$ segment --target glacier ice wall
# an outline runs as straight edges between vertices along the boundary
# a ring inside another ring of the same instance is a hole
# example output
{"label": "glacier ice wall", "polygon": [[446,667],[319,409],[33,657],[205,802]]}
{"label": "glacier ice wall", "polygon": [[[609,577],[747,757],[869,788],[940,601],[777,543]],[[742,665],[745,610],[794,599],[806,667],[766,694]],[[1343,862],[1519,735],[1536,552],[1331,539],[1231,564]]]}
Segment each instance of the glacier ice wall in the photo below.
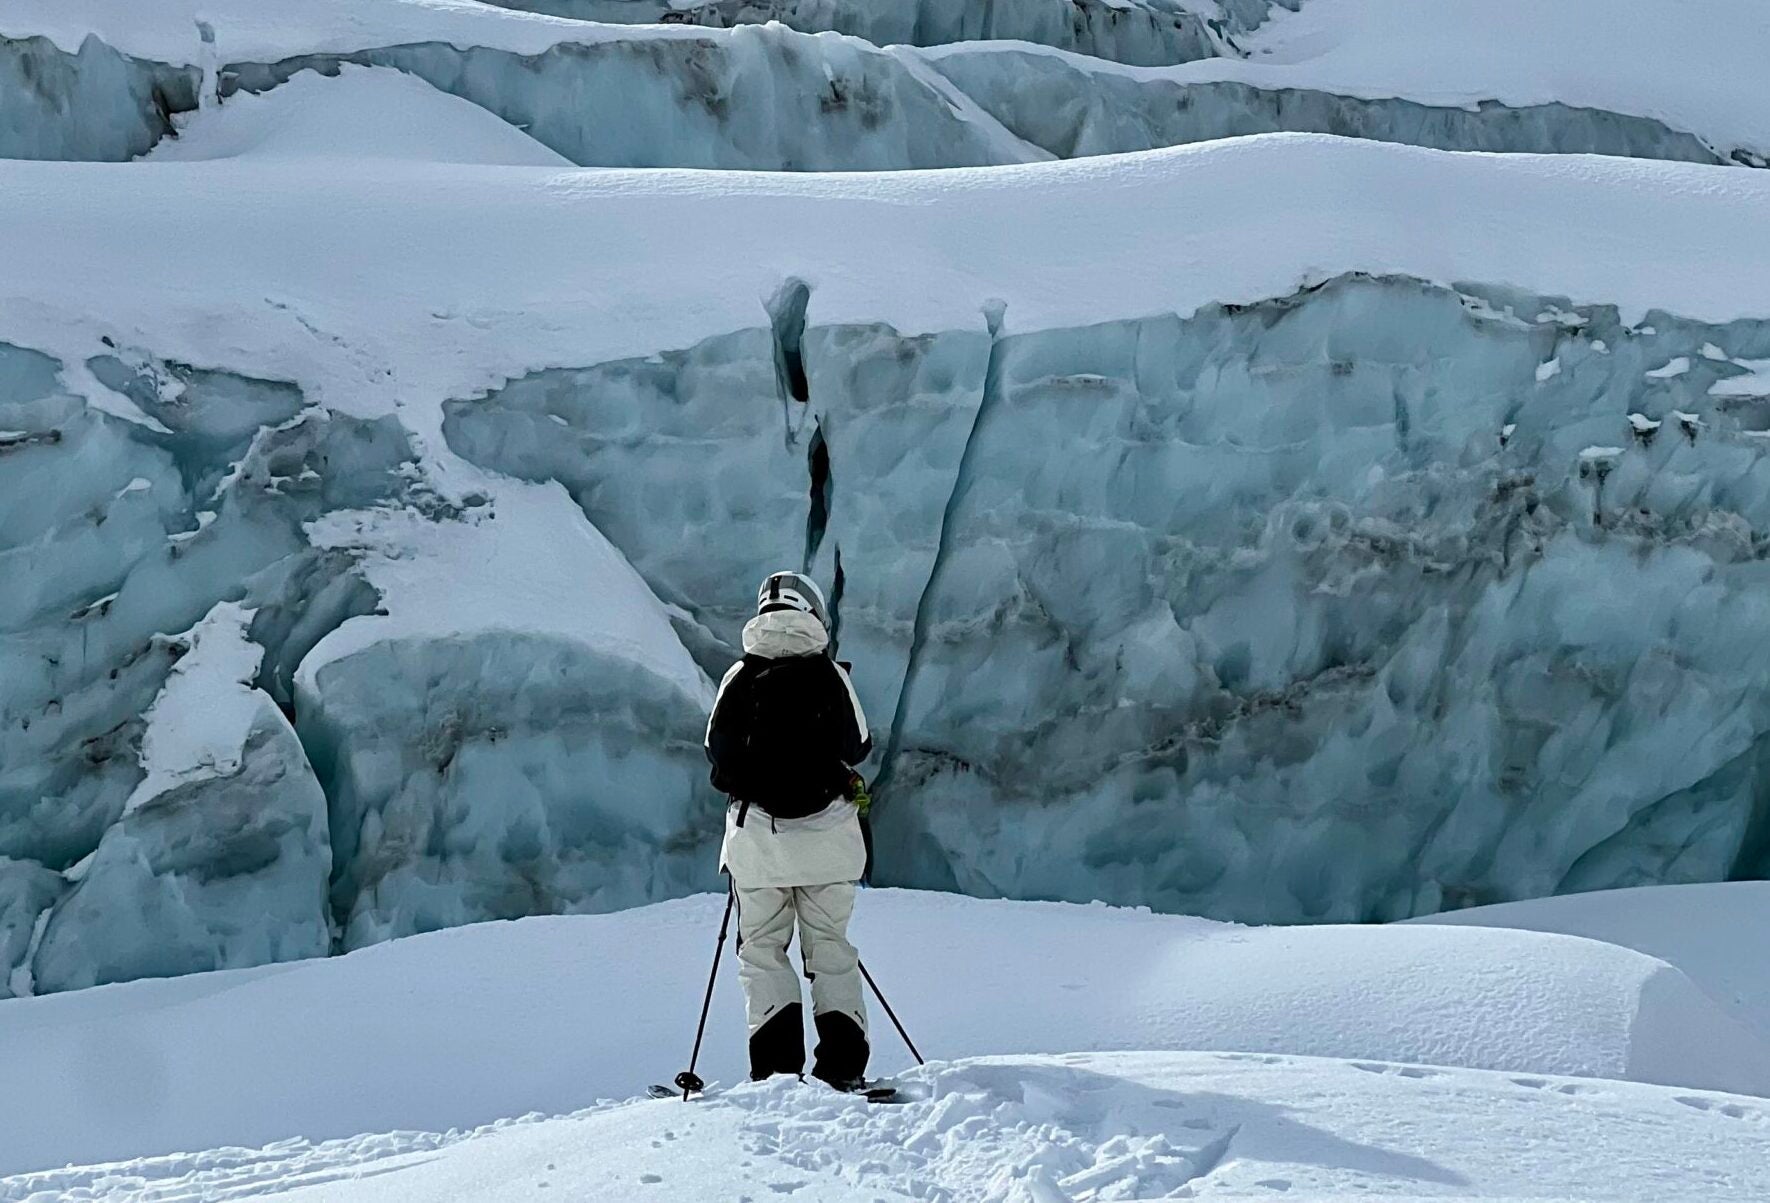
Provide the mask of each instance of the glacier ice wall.
{"label": "glacier ice wall", "polygon": [[0,1000],[32,993],[30,957],[33,946],[49,916],[50,909],[68,887],[62,875],[33,862],[0,857]]}
{"label": "glacier ice wall", "polygon": [[1350,277],[1278,302],[1004,340],[956,493],[882,793],[916,801],[881,811],[880,862],[894,880],[988,894],[1109,899],[1265,921],[1385,919],[1503,897],[1764,872],[1770,783],[1758,774],[1770,718],[1761,689],[1766,573],[1765,397],[1734,407],[1707,395],[1719,371],[1660,378],[1646,374],[1705,341],[1747,359],[1770,347],[1764,323],[1708,332],[1660,315],[1631,330],[1613,312],[1535,298]]}
{"label": "glacier ice wall", "polygon": [[77,53],[66,53],[45,37],[0,38],[0,158],[118,161],[140,155],[173,131],[172,115],[196,109],[201,75],[197,69],[139,60],[120,53],[93,36],[84,40]]}
{"label": "glacier ice wall", "polygon": [[[728,642],[748,595],[741,583],[778,564],[813,561],[835,588],[842,656],[854,658],[882,751],[877,863],[880,881],[1029,897],[1100,898],[1265,922],[1386,918],[1559,890],[1758,874],[1770,867],[1770,820],[1760,768],[1770,716],[1761,693],[1770,398],[1707,392],[1770,350],[1770,325],[1706,327],[1658,314],[1630,328],[1611,310],[1475,288],[1351,276],[1263,304],[996,338],[987,314],[973,331],[910,339],[876,326],[807,327],[783,358],[778,327],[731,335],[678,355],[537,376],[449,408],[450,445],[492,468],[537,479],[559,476],[661,592],[679,598],[718,640]],[[694,416],[698,440],[637,438],[639,413]]]}
{"label": "glacier ice wall", "polygon": [[622,24],[677,23],[717,28],[776,21],[798,32],[833,32],[860,37],[876,45],[931,46],[978,40],[1021,40],[1128,64],[1156,66],[1183,63],[1224,53],[1226,40],[1264,19],[1265,2],[1236,6],[1233,13],[1216,12],[1214,4],[1184,4],[1169,0],[1110,3],[1100,0],[993,0],[980,4],[956,4],[938,0],[727,0],[679,4],[661,0],[500,0],[501,6],[584,20]]}
{"label": "glacier ice wall", "polygon": [[[145,774],[141,756],[148,716],[190,643],[166,633],[188,631],[221,600],[254,610],[249,633],[263,653],[256,707],[288,702],[291,669],[326,629],[374,604],[374,593],[353,578],[350,560],[310,546],[302,525],[329,509],[404,496],[412,451],[393,419],[366,421],[303,406],[300,392],[287,384],[183,367],[122,350],[71,366],[29,349],[0,345],[0,507],[8,516],[0,535],[0,763],[0,855],[8,859],[13,903],[0,909],[0,944],[10,948],[31,900],[43,910],[42,876],[18,865],[79,878],[40,929],[48,985],[187,969],[209,954],[236,965],[313,947],[292,932],[250,937],[252,907],[234,907],[256,889],[245,848],[277,844],[275,877],[321,860],[325,831],[294,827],[318,794],[282,717],[264,710],[233,779],[173,791],[124,815]],[[131,934],[160,948],[167,958],[156,971],[139,950],[110,949],[81,928],[94,905],[113,913],[122,896],[147,901]],[[83,374],[106,408],[69,389],[66,377]],[[40,883],[19,891],[20,874]]]}
{"label": "glacier ice wall", "polygon": [[[815,286],[790,280],[754,325],[655,356],[541,371],[442,406],[445,449],[486,471],[556,482],[668,607],[674,638],[711,674],[730,661],[756,578],[784,565],[818,573],[876,731],[878,881],[1025,897],[1094,898],[1257,921],[1381,919],[1556,891],[1770,873],[1770,708],[1763,690],[1770,625],[1770,322],[1710,325],[1467,284],[1349,276],[1258,303],[1018,334],[995,303],[962,328],[911,334],[877,323],[819,324]],[[640,657],[510,621],[451,631],[388,629],[335,655],[314,650],[388,605],[349,548],[313,537],[322,519],[382,511],[465,531],[495,502],[437,496],[401,423],[313,408],[292,384],[182,366],[124,347],[76,364],[0,346],[0,875],[0,978],[12,993],[299,956],[473,920],[625,906],[712,886],[719,802],[704,781],[698,694]],[[209,625],[233,614],[253,662],[220,680],[234,734],[193,758],[170,755],[160,721]]]}
{"label": "glacier ice wall", "polygon": [[[1765,166],[1761,151],[1719,145],[1651,118],[1552,103],[1514,108],[1492,100],[1465,108],[1228,82],[1186,82],[1161,73],[1128,72],[1097,60],[1000,44],[882,49],[868,41],[734,20],[734,27],[685,36],[629,36],[560,43],[538,53],[426,42],[304,54],[274,62],[232,62],[215,68],[217,95],[270,90],[304,69],[336,74],[345,63],[397,68],[492,112],[575,163],[586,166],[662,166],[760,170],[879,170],[986,165],[1118,153],[1262,132],[1319,132],[1456,150],[1598,154]],[[128,58],[91,37],[72,55],[43,38],[0,39],[0,156],[120,161],[177,132],[172,117],[196,107],[202,71]],[[1134,33],[1140,22],[1177,20],[1143,7],[1079,7],[1128,41],[1089,52],[1132,60],[1167,57]],[[910,20],[910,29],[872,29],[885,41],[940,42],[965,31],[907,15],[914,7],[866,9],[873,19]],[[985,8],[941,6],[942,12],[1041,24],[1042,4]],[[807,27],[841,10],[803,3]],[[1082,34],[1092,17],[1076,17],[1074,39],[1101,41],[1106,33]],[[727,9],[686,10],[717,26]],[[1058,44],[1065,40],[1047,29],[1037,40]],[[1237,20],[1212,18],[1207,24],[1233,29]]]}
{"label": "glacier ice wall", "polygon": [[[524,479],[560,481],[596,527],[619,547],[661,600],[683,612],[677,628],[708,674],[720,674],[738,654],[738,631],[753,612],[752,599],[730,582],[755,579],[782,565],[801,567],[805,555],[809,478],[807,451],[813,427],[776,364],[777,340],[771,328],[715,337],[684,351],[587,367],[542,371],[508,384],[484,398],[446,402],[444,432],[451,446],[472,461]],[[717,523],[718,538],[683,538],[684,531],[709,531]]]}
{"label": "glacier ice wall", "polygon": [[[72,366],[26,348],[0,346],[0,507],[9,516],[0,540],[0,668],[0,974],[9,993],[57,990],[132,978],[284,960],[475,919],[631,905],[715,885],[718,800],[705,780],[702,701],[634,659],[521,630],[476,631],[453,638],[386,638],[327,662],[299,686],[296,671],[326,636],[382,605],[351,550],[314,541],[309,532],[322,516],[388,511],[440,526],[480,516],[433,491],[397,418],[364,419],[309,406],[293,385],[191,368],[122,349]],[[235,647],[233,662],[205,669],[204,649]]]}
{"label": "glacier ice wall", "polygon": [[700,742],[705,715],[641,664],[562,640],[521,632],[485,632],[457,638],[387,639],[320,667],[299,701],[300,731],[330,792],[335,857],[333,902],[346,948],[463,923],[571,911],[613,910],[716,887],[720,800],[708,786]]}
{"label": "glacier ice wall", "polygon": [[430,43],[301,56],[272,64],[232,63],[221,71],[221,93],[267,90],[304,68],[336,73],[341,62],[398,68],[489,110],[575,163],[587,166],[657,166],[808,171],[974,166],[1037,158],[988,119],[968,110],[944,78],[914,58],[887,53],[859,40],[804,36],[780,27],[747,26],[701,38],[632,38],[584,43],[566,42],[534,55]]}
{"label": "glacier ice wall", "polygon": [[35,992],[44,993],[106,983],[323,956],[330,952],[326,799],[287,720],[263,694],[257,721],[237,772],[169,790],[107,828],[82,877],[51,910],[31,965]]}
{"label": "glacier ice wall", "polygon": [[[708,673],[716,678],[738,655],[738,632],[754,608],[746,583],[785,567],[813,571],[826,583],[839,656],[856,664],[856,686],[870,716],[890,716],[908,659],[917,599],[933,565],[944,506],[950,496],[988,364],[990,340],[980,315],[977,330],[908,337],[886,327],[803,328],[803,293],[795,313],[790,288],[774,327],[713,338],[684,351],[582,369],[539,372],[479,398],[448,403],[444,430],[451,446],[473,461],[520,478],[563,482],[595,525],[620,547],[661,599],[685,612],[677,630]],[[874,571],[852,576],[846,566],[858,559]]]}
{"label": "glacier ice wall", "polygon": [[1086,61],[1000,47],[960,47],[935,57],[931,64],[1018,137],[1061,158],[1120,153],[1268,132],[1316,132],[1454,150],[1538,153],[1588,153],[1706,163],[1764,164],[1756,154],[1732,148],[1713,149],[1700,138],[1653,119],[1554,103],[1517,107],[1486,100],[1473,107],[1433,106],[1391,97],[1369,99],[1301,88],[1259,88],[1231,81],[1191,82],[1092,69]]}

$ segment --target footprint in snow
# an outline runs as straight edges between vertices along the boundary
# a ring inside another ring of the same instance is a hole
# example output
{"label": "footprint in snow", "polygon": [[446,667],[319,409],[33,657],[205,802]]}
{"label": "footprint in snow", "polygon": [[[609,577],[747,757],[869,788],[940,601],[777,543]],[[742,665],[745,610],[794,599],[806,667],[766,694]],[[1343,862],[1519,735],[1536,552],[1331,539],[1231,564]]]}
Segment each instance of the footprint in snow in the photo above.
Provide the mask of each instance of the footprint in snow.
{"label": "footprint in snow", "polygon": [[1676,1102],[1703,1112],[1716,1112],[1730,1118],[1746,1118],[1756,1114],[1744,1106],[1734,1103],[1719,1103],[1715,1100],[1696,1096],[1674,1096]]}
{"label": "footprint in snow", "polygon": [[1362,1071],[1377,1074],[1391,1074],[1410,1079],[1428,1079],[1440,1076],[1439,1072],[1422,1067],[1368,1062],[1351,1062],[1353,1067]]}

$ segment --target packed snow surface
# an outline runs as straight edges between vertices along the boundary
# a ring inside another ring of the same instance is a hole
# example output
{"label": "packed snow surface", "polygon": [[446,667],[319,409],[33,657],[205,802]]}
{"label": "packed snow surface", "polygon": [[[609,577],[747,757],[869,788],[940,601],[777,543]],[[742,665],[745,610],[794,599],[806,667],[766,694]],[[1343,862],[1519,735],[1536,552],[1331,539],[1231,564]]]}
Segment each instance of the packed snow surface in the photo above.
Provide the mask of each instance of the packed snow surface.
{"label": "packed snow surface", "polygon": [[[1660,1199],[1670,1183],[1703,1198],[1750,1199],[1770,1188],[1770,1105],[1713,1087],[1770,1093],[1770,1056],[1664,961],[1578,937],[1454,927],[1250,929],[1099,907],[1006,903],[876,890],[862,896],[856,933],[873,971],[935,1065],[904,1077],[914,1103],[886,1109],[786,1081],[722,1090],[697,1103],[615,1102],[674,1072],[693,1025],[719,898],[705,896],[614,915],[473,926],[395,942],[330,960],[141,983],[4,1004],[0,1054],[37,1088],[0,1098],[0,1199],[202,1197],[380,1200],[530,1198],[545,1185],[583,1199],[624,1199],[653,1186],[675,1199],[804,1190],[828,1199],[950,1196],[1031,1203],[1169,1195],[1357,1194]],[[728,1085],[742,1076],[740,1002],[727,965],[700,1068]],[[877,1069],[903,1069],[906,1057],[879,1016]],[[1594,917],[1615,897],[1624,928],[1643,907],[1625,893],[1588,899]],[[1734,887],[1713,887],[1716,903],[1745,910],[1757,900]],[[1657,1059],[1665,1088],[1629,1081]],[[1714,949],[1739,929],[1715,924],[1700,930]]]}
{"label": "packed snow surface", "polygon": [[503,165],[570,167],[568,161],[482,108],[438,90],[402,72],[346,65],[335,79],[307,72],[265,95],[239,94],[223,105],[206,107],[176,120],[178,138],[164,140],[145,158],[156,163],[245,157],[260,161],[363,158],[389,162],[419,161]]}
{"label": "packed snow surface", "polygon": [[1342,272],[1396,273],[1443,282],[1476,279],[1618,307],[1631,320],[1653,307],[1716,322],[1770,313],[1770,246],[1758,235],[1770,174],[1587,157],[1476,157],[1302,134],[1252,138],[1105,159],[971,171],[801,176],[684,171],[498,171],[438,164],[358,164],[329,183],[326,205],[312,205],[301,189],[308,167],[229,160],[152,173],[93,163],[0,163],[0,241],[10,268],[0,287],[0,338],[84,360],[104,332],[170,357],[300,382],[312,401],[362,415],[474,393],[535,368],[646,354],[756,325],[788,276],[811,283],[809,322],[886,322],[907,333],[983,328],[982,306],[1000,300],[1008,334],[1279,296]]}
{"label": "packed snow surface", "polygon": [[[532,1111],[558,1113],[634,1093],[676,1071],[691,1039],[722,900],[702,896],[614,914],[465,927],[375,946],[340,958],[151,982],[10,1002],[0,1012],[0,1057],[35,1088],[0,1095],[1,1173],[298,1137],[319,1140],[373,1131],[470,1127]],[[1770,1051],[1668,964],[1635,952],[1575,937],[1453,927],[1247,928],[1096,906],[996,902],[882,889],[862,894],[854,932],[867,964],[926,1055],[933,1057],[1161,1049],[1320,1056],[1630,1080],[1770,1095]],[[741,1005],[730,964],[723,967],[700,1070],[728,1084],[744,1075]],[[876,1071],[903,1070],[909,1060],[882,1015],[875,1014]]]}
{"label": "packed snow surface", "polygon": [[993,1203],[1054,1203],[1153,1198],[1439,1198],[1660,1200],[1673,1197],[1748,1201],[1770,1192],[1770,1110],[1757,1099],[1580,1079],[1236,1053],[1131,1053],[1000,1057],[936,1065],[905,1080],[925,1101],[885,1108],[782,1078],[692,1102],[608,1102],[556,1119],[532,1117],[450,1134],[402,1131],[318,1144],[288,1142],[260,1150],[222,1149],[0,1180],[0,1199],[220,1198],[363,1203],[488,1203],[556,1197],[599,1201],[803,1198],[845,1203],[946,1199]]}

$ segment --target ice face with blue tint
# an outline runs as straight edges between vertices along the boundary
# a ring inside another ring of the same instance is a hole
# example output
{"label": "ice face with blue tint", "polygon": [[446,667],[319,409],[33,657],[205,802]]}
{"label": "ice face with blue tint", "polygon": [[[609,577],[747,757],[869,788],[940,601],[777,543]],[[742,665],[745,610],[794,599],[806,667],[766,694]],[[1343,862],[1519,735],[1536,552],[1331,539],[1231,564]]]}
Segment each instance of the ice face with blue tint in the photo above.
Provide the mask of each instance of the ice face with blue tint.
{"label": "ice face with blue tint", "polygon": [[[450,409],[452,445],[502,472],[564,479],[632,557],[717,637],[729,639],[745,581],[800,555],[833,582],[840,639],[880,730],[879,879],[989,894],[1135,902],[1252,920],[1383,918],[1559,890],[1758,873],[1765,855],[1759,764],[1767,715],[1757,695],[1763,536],[1765,399],[1732,403],[1707,391],[1763,347],[1761,322],[1726,327],[1727,355],[1695,377],[1655,372],[1712,335],[1665,316],[1631,329],[1603,308],[1397,279],[1349,278],[1262,305],[992,339],[987,329],[908,339],[879,326],[804,329],[794,370],[752,336],[748,387],[733,394],[730,338],[685,353],[725,364],[719,376],[682,372],[672,360],[617,371],[669,375],[640,405],[598,371],[540,376]],[[625,436],[636,412],[686,416],[716,412],[693,451]],[[642,481],[679,507],[655,525],[597,512]],[[783,545],[723,538],[723,517],[762,514]],[[670,552],[686,544],[721,549],[700,575]],[[578,456],[552,440],[497,434],[554,430],[588,450]]]}
{"label": "ice face with blue tint", "polygon": [[[1758,387],[1770,324],[1702,325],[1659,313],[1628,326],[1610,309],[1468,285],[1350,276],[1258,304],[1016,334],[992,305],[967,328],[909,334],[878,323],[817,324],[815,287],[790,282],[773,301],[774,322],[652,357],[545,370],[443,406],[447,451],[516,481],[464,507],[430,493],[400,425],[314,409],[290,386],[118,352],[86,365],[138,414],[101,413],[63,387],[57,360],[19,348],[0,353],[6,684],[0,699],[0,966],[12,991],[299,956],[476,919],[625,906],[711,886],[717,814],[698,747],[708,676],[728,664],[757,579],[784,566],[818,574],[875,729],[877,880],[987,894],[1109,900],[1257,921],[1386,918],[1555,891],[1760,874],[1770,869],[1764,671],[1770,389]],[[256,668],[220,676],[240,723],[194,777],[169,770],[157,718],[207,625],[231,616]],[[408,525],[372,562],[337,531],[391,517]],[[526,620],[521,607],[570,595],[563,628]]]}

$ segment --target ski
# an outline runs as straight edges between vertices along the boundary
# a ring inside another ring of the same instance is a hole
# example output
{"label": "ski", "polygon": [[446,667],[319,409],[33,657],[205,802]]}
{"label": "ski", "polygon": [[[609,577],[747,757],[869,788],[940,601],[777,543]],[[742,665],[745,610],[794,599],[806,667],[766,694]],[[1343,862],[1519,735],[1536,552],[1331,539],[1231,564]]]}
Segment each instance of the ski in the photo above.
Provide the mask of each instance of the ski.
{"label": "ski", "polygon": [[915,1101],[915,1097],[906,1093],[895,1086],[886,1085],[863,1088],[849,1093],[857,1094],[871,1104],[888,1105],[899,1105]]}
{"label": "ski", "polygon": [[[918,1096],[887,1080],[873,1080],[840,1092],[859,1097],[870,1103],[885,1105],[897,1105],[917,1101]],[[655,1082],[646,1088],[647,1098],[658,1100],[682,1100],[685,1094],[681,1088]],[[705,1089],[690,1091],[690,1098],[708,1093]]]}
{"label": "ski", "polygon": [[903,1087],[889,1079],[870,1079],[862,1082],[841,1092],[860,1096],[870,1103],[886,1105],[902,1104],[917,1101],[922,1097]]}

